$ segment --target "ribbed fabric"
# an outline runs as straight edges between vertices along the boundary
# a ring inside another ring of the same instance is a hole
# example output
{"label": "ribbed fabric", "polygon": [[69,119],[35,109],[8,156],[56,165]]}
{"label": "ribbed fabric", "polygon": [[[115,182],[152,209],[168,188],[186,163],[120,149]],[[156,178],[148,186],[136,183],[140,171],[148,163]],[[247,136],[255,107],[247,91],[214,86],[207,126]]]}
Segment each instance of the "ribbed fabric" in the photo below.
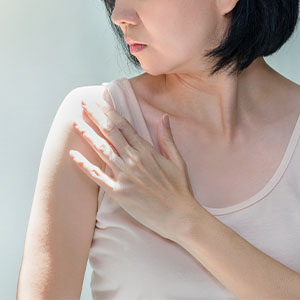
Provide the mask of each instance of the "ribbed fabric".
{"label": "ribbed fabric", "polygon": [[[89,256],[89,261],[93,271],[90,285],[94,300],[160,300],[221,299],[238,299],[230,292],[189,253],[177,244],[162,237],[141,224],[132,217],[110,198],[104,191],[100,190],[98,198],[98,210],[95,230]],[[260,250],[292,269],[300,273],[300,144],[299,140],[300,132],[300,114],[287,148],[278,168],[266,185],[256,194],[238,204],[224,208],[211,208],[204,206],[209,212]],[[132,124],[140,136],[154,145],[141,110],[129,80],[125,77],[113,81],[101,83],[109,89],[115,109]],[[106,174],[113,175],[108,165],[105,170]]]}

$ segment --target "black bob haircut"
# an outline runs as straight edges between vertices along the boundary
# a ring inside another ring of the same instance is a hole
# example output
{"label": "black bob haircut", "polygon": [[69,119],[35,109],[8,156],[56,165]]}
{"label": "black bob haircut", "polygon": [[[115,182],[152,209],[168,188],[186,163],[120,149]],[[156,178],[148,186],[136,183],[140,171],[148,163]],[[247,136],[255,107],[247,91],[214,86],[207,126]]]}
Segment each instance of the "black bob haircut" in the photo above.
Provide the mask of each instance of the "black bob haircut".
{"label": "black bob haircut", "polygon": [[[246,68],[257,58],[263,56],[268,56],[279,50],[292,35],[296,28],[299,12],[299,0],[239,0],[231,13],[231,23],[226,33],[218,47],[206,51],[205,57],[211,58],[215,62],[210,73],[211,76],[222,70],[226,70],[231,67],[230,75],[238,75]],[[115,0],[101,0],[104,2],[110,24],[129,60],[137,69],[141,70],[141,65],[137,58],[130,53],[129,45],[125,42],[123,32],[120,27],[113,23],[111,17],[115,4]]]}

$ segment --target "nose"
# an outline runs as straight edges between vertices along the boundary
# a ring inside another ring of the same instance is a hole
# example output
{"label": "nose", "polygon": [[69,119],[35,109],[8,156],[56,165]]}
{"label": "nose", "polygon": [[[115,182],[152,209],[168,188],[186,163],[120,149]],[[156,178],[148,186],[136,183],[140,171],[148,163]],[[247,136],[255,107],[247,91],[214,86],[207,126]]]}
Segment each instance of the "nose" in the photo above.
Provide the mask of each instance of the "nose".
{"label": "nose", "polygon": [[116,4],[113,11],[111,15],[111,18],[112,22],[121,27],[129,24],[134,25],[136,25],[138,22],[138,17],[137,13],[134,9],[121,7]]}

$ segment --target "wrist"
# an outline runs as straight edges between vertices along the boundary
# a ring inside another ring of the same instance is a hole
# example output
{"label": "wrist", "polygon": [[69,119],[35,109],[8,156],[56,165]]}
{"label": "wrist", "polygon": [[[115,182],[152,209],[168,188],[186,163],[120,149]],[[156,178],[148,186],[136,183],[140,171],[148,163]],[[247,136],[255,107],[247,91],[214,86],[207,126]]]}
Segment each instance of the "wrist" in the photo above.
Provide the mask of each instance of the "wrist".
{"label": "wrist", "polygon": [[204,235],[204,230],[206,225],[211,217],[211,214],[206,210],[197,202],[191,208],[187,210],[178,217],[177,218],[174,226],[175,230],[174,239],[176,243],[182,245],[191,237],[197,232],[197,234]]}

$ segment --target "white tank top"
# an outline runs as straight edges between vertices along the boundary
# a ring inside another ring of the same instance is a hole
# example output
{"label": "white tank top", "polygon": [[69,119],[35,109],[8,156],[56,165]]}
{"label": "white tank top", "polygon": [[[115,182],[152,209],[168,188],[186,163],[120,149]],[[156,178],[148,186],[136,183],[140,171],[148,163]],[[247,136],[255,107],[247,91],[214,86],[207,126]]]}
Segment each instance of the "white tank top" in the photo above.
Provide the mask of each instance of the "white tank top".
{"label": "white tank top", "polygon": [[[117,204],[101,189],[98,198],[98,209],[93,240],[89,255],[89,261],[93,270],[90,284],[94,300],[159,300],[232,299],[238,299],[229,291],[189,253],[176,243],[162,237],[138,222]],[[210,213],[260,250],[293,270],[300,273],[300,144],[299,140],[300,132],[300,114],[280,165],[273,176],[261,190],[250,198],[235,205],[224,208],[211,208],[204,206]],[[108,82],[101,83],[109,89],[115,109],[130,122],[140,136],[154,145],[141,110],[129,80],[126,77]],[[111,169],[107,166],[105,170],[106,174],[112,175]]]}

